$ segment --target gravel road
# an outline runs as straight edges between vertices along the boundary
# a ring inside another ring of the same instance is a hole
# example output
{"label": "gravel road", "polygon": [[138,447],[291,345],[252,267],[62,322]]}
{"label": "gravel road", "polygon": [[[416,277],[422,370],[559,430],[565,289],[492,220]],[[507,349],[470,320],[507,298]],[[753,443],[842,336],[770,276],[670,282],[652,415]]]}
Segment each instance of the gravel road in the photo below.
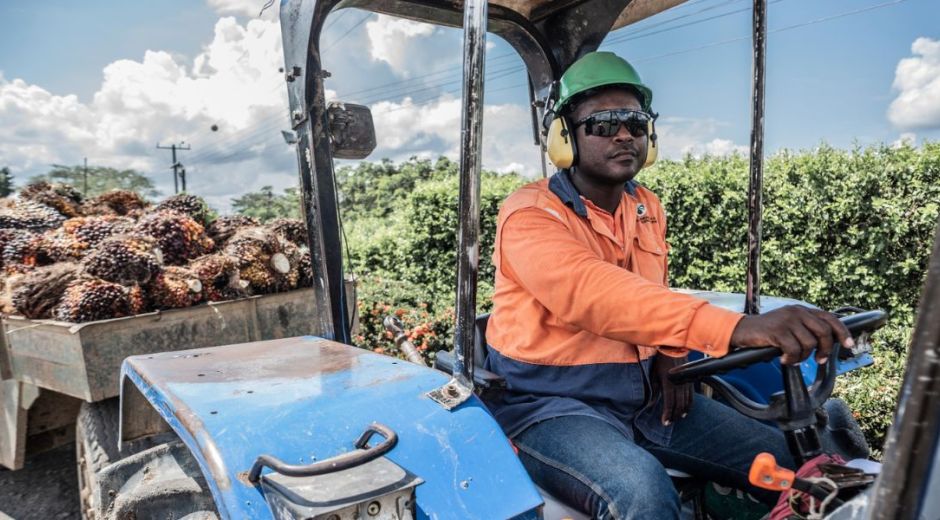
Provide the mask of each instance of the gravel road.
{"label": "gravel road", "polygon": [[33,457],[27,461],[23,469],[16,471],[0,469],[0,520],[65,519],[80,519],[74,444],[70,444]]}

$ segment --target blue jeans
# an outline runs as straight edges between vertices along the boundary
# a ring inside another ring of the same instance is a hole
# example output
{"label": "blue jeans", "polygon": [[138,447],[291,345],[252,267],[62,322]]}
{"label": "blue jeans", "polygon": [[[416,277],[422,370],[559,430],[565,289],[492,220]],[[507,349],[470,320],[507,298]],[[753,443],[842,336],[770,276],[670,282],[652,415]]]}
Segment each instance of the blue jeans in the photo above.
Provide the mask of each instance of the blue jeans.
{"label": "blue jeans", "polygon": [[723,485],[748,491],[765,502],[774,503],[779,494],[753,488],[747,481],[747,473],[756,454],[767,451],[774,455],[781,466],[793,468],[794,464],[781,431],[744,416],[719,402],[696,394],[687,417],[676,422],[669,446],[659,446],[645,439],[635,430],[635,442],[604,421],[589,416],[563,416],[534,424],[513,439],[523,463],[533,480],[542,488],[569,505],[600,519],[673,519],[679,517],[680,503],[678,494],[665,468],[676,469]]}

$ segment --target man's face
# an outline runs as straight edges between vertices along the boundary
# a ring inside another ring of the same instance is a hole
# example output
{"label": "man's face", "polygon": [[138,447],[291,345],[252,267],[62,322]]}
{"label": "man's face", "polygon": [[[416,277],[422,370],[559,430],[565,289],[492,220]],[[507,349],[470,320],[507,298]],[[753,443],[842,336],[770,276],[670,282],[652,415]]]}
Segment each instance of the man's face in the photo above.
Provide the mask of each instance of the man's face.
{"label": "man's face", "polygon": [[[577,175],[582,175],[596,182],[613,185],[621,185],[634,178],[644,163],[647,156],[648,136],[634,137],[622,124],[614,136],[608,137],[586,134],[584,125],[580,125],[575,131],[578,153]],[[598,111],[615,109],[642,110],[639,100],[633,93],[624,89],[606,89],[581,102],[570,116],[570,120],[573,124]]]}

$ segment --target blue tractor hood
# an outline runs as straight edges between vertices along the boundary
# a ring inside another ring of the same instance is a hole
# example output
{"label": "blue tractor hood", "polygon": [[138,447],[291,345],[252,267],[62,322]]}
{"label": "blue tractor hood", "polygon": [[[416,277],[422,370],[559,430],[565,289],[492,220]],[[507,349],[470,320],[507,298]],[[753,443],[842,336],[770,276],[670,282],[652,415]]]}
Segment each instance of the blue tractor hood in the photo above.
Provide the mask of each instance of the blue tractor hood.
{"label": "blue tractor hood", "polygon": [[[223,518],[272,518],[261,487],[248,481],[247,474],[258,456],[267,453],[289,464],[311,464],[354,449],[353,442],[373,422],[382,423],[398,433],[398,443],[385,457],[424,481],[416,488],[417,518],[497,518],[536,517],[542,500],[500,428],[476,396],[449,412],[425,395],[446,383],[449,377],[441,372],[320,338],[304,337],[131,357],[122,366],[122,401],[131,393],[143,396],[152,408],[122,406],[123,414],[157,413],[188,446],[201,467]],[[122,428],[134,421],[122,416]]]}

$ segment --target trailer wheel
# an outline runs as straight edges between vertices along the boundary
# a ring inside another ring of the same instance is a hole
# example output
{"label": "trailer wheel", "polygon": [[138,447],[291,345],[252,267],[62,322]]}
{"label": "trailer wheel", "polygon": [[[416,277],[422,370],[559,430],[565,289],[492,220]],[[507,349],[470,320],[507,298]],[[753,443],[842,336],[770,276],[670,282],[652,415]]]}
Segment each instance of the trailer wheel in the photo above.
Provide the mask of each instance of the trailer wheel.
{"label": "trailer wheel", "polygon": [[76,422],[76,456],[81,514],[83,519],[92,520],[98,519],[101,504],[98,504],[97,480],[96,476],[99,471],[120,458],[117,438],[119,414],[119,398],[113,398],[94,403],[82,403]]}

